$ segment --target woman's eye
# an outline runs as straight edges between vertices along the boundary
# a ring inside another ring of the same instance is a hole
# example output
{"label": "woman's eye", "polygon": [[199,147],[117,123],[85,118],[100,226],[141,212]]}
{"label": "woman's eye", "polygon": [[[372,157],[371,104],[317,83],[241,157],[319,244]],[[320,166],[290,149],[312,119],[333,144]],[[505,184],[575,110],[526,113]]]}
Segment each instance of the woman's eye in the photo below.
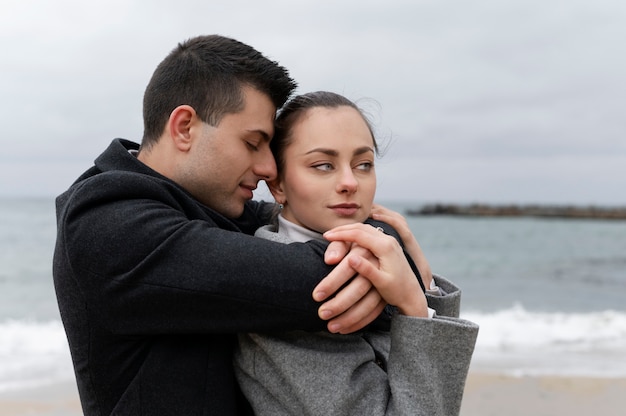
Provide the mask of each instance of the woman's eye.
{"label": "woman's eye", "polygon": [[248,142],[246,142],[247,146],[252,150],[254,151],[258,151],[258,145],[254,143]]}
{"label": "woman's eye", "polygon": [[316,169],[324,171],[328,171],[332,170],[332,165],[329,163],[321,163],[323,164],[319,164],[312,166]]}
{"label": "woman's eye", "polygon": [[369,162],[365,162],[358,165],[357,164],[357,169],[360,170],[365,171],[369,171],[372,169],[373,165],[373,163]]}

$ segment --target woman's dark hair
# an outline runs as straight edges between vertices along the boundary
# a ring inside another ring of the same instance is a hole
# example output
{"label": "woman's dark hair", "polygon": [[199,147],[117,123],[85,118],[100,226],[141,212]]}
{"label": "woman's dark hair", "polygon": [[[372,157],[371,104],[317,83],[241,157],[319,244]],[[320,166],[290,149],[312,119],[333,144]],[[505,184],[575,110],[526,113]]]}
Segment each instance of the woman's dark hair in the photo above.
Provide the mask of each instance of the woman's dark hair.
{"label": "woman's dark hair", "polygon": [[218,124],[224,115],[240,111],[244,104],[242,85],[248,85],[269,96],[276,108],[280,108],[292,93],[296,86],[295,82],[289,75],[287,70],[276,62],[270,60],[250,46],[233,39],[217,35],[209,35],[192,38],[178,45],[157,67],[145,91],[143,102],[144,130],[142,146],[149,147],[155,143],[162,134],[170,114],[177,106],[186,105],[192,106],[200,118],[207,123],[214,126]]}
{"label": "woman's dark hair", "polygon": [[292,135],[293,127],[300,118],[310,109],[318,107],[331,108],[335,108],[345,106],[355,109],[360,114],[367,126],[373,140],[374,149],[377,155],[380,152],[378,146],[371,123],[364,113],[354,102],[339,94],[326,91],[317,91],[296,96],[287,103],[280,111],[275,122],[275,133],[273,138],[270,143],[270,146],[276,162],[279,174],[283,171],[284,165],[284,151],[293,139]]}

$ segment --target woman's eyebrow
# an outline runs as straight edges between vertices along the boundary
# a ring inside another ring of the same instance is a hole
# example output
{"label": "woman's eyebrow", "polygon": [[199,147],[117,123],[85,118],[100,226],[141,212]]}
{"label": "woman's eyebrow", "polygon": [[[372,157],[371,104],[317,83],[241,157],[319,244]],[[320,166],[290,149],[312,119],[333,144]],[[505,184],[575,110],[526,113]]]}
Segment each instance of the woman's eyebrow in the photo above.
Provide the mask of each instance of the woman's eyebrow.
{"label": "woman's eyebrow", "polygon": [[338,156],[338,152],[336,150],[325,148],[316,148],[304,153],[306,154],[317,153],[321,153],[326,154],[330,156]]}
{"label": "woman's eyebrow", "polygon": [[373,148],[366,146],[362,146],[364,147],[357,148],[353,153],[353,155],[360,155],[369,152],[375,153]]}
{"label": "woman's eyebrow", "polygon": [[[321,153],[326,154],[330,156],[338,156],[339,152],[333,149],[325,148],[316,148],[306,152],[306,154],[317,153]],[[354,150],[353,155],[360,155],[369,152],[375,153],[373,148],[367,146],[363,146]]]}

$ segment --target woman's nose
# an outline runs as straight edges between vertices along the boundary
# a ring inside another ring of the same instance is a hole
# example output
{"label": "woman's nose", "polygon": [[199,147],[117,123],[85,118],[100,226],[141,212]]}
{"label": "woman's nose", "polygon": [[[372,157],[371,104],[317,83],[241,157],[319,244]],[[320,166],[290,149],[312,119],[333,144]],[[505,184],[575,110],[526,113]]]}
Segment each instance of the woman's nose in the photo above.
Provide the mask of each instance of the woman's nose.
{"label": "woman's nose", "polygon": [[352,169],[345,169],[341,171],[341,172],[337,186],[337,191],[341,193],[352,193],[356,191],[358,187],[358,181],[356,178]]}

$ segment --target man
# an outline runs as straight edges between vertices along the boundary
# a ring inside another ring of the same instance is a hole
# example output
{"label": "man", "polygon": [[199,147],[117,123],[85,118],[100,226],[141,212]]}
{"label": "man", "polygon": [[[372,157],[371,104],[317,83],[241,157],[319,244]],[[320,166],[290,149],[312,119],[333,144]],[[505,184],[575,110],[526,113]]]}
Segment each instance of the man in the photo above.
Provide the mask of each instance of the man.
{"label": "man", "polygon": [[[84,413],[88,415],[236,415],[249,410],[233,379],[231,356],[235,333],[294,329],[319,330],[327,326],[333,332],[352,332],[371,322],[385,307],[381,297],[360,275],[330,300],[319,304],[354,273],[344,259],[334,270],[323,262],[325,244],[317,243],[283,245],[249,236],[270,218],[272,205],[250,201],[259,180],[272,180],[277,172],[269,147],[276,109],[283,104],[296,86],[285,69],[245,44],[219,36],[201,36],[177,46],[156,69],[144,95],[144,134],[141,145],[117,138],[57,201],[58,232],[53,268],[56,293],[70,347]],[[343,245],[335,243],[326,255],[329,263],[336,264],[346,252]]]}

